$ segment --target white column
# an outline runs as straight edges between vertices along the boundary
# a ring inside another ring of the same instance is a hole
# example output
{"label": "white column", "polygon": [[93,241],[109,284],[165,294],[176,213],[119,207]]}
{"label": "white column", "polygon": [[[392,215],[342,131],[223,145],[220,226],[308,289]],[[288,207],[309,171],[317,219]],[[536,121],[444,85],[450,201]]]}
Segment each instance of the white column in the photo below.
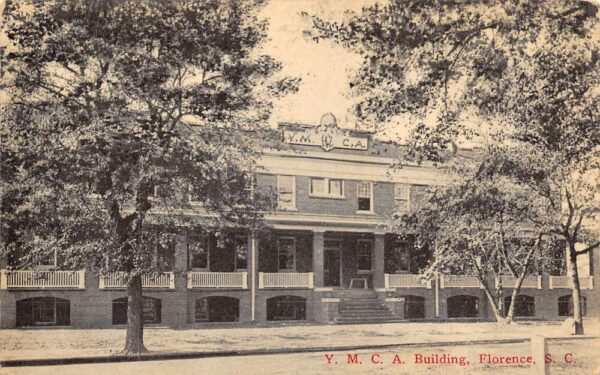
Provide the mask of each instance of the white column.
{"label": "white column", "polygon": [[256,315],[256,285],[257,263],[257,242],[255,236],[254,230],[252,230],[250,235],[251,251],[250,271],[251,279],[251,321],[254,323]]}

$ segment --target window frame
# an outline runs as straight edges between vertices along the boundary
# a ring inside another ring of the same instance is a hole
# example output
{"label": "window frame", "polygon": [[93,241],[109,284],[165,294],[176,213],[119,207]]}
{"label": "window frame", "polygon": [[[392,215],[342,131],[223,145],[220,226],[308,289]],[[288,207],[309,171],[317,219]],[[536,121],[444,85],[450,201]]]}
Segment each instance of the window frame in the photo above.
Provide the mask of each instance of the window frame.
{"label": "window frame", "polygon": [[[296,272],[296,268],[297,264],[296,265],[297,256],[296,258],[297,249],[297,245],[296,238],[291,236],[280,236],[282,237],[278,237],[277,244],[277,264],[278,272],[283,272],[281,273],[290,272]],[[293,245],[293,252],[292,256],[293,260],[293,266],[290,270],[290,268],[281,269],[280,267],[281,245],[280,247],[281,240],[291,240]]]}
{"label": "window frame", "polygon": [[209,237],[205,235],[198,236],[203,240],[206,251],[206,267],[204,268],[192,267],[193,256],[190,251],[190,239],[194,236],[187,236],[186,246],[188,258],[188,270],[201,272],[203,271],[207,272],[210,271],[210,242]]}
{"label": "window frame", "polygon": [[[401,209],[406,210],[410,210],[411,202],[411,193],[413,188],[413,184],[409,184],[397,182],[394,185],[394,200],[397,206],[401,204],[406,205]],[[402,190],[403,194],[397,194],[400,187],[406,189]]]}
{"label": "window frame", "polygon": [[[357,181],[357,208],[356,213],[361,214],[373,214],[374,212],[374,185],[373,181],[368,181],[360,180],[362,181]],[[364,183],[368,184],[370,196],[368,197],[361,196],[359,192],[360,190],[359,188],[360,184],[366,184]],[[369,210],[361,210],[359,205],[358,202],[360,198],[368,198],[369,200]]]}
{"label": "window frame", "polygon": [[[308,177],[308,187],[309,197],[317,198],[338,199],[346,199],[345,194],[344,180],[339,178],[319,177]],[[327,191],[326,193],[314,193],[312,187],[312,181],[316,179],[323,180]],[[331,193],[331,188],[330,181],[340,181],[340,186],[341,190],[340,195]]]}
{"label": "window frame", "polygon": [[[296,202],[296,176],[294,175],[277,175],[277,209],[283,211],[297,211]],[[291,194],[292,196],[292,200],[291,207],[280,207],[279,203],[280,193],[280,186],[281,182],[280,182],[284,177],[288,177],[291,178],[292,182],[292,190]]]}
{"label": "window frame", "polygon": [[205,204],[201,201],[197,200],[194,199],[193,184],[189,183],[188,186],[188,191],[187,193],[188,197],[188,201],[191,206],[202,206]]}
{"label": "window frame", "polygon": [[[249,260],[248,258],[250,253],[248,247],[249,244],[248,237],[244,235],[238,234],[234,236],[234,270],[237,272],[244,272],[248,270]],[[238,239],[241,239],[245,245],[246,263],[246,267],[242,268],[238,268],[238,255],[237,248],[238,250],[237,243]]]}
{"label": "window frame", "polygon": [[405,250],[407,254],[408,260],[407,265],[407,269],[405,270],[401,270],[397,269],[393,272],[396,274],[410,274],[411,272],[411,260],[410,243],[406,241],[396,241],[393,246],[393,250],[394,256],[398,260],[397,264],[398,266],[400,262],[399,262],[397,249],[401,247],[402,246]]}
{"label": "window frame", "polygon": [[32,266],[32,269],[36,271],[48,271],[55,270],[58,266],[58,250],[54,248],[53,252],[51,264],[37,264]]}
{"label": "window frame", "polygon": [[[373,249],[374,245],[373,240],[369,239],[358,239],[357,242],[357,273],[360,274],[371,274],[373,271]],[[368,243],[370,247],[369,246],[370,251],[369,258],[370,267],[368,270],[360,268],[360,258],[361,256],[360,251],[361,247],[360,247],[359,243]]]}

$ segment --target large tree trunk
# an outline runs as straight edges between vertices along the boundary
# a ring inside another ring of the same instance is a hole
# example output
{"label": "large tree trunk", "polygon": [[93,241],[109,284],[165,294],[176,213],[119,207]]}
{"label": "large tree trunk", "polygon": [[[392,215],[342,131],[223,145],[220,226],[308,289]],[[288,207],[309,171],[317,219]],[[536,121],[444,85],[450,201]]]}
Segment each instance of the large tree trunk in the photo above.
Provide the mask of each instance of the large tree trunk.
{"label": "large tree trunk", "polygon": [[491,289],[482,275],[478,268],[478,278],[483,287],[484,292],[489,302],[496,321],[498,323],[508,323],[505,318],[503,314],[502,306],[497,298],[492,294]]}
{"label": "large tree trunk", "polygon": [[573,313],[573,317],[575,321],[575,335],[583,335],[584,333],[583,320],[581,308],[581,299],[580,286],[578,274],[577,261],[577,255],[575,247],[575,243],[569,241],[569,258],[567,264],[568,272],[571,276],[573,288],[572,291]]}
{"label": "large tree trunk", "polygon": [[130,280],[127,286],[127,295],[128,299],[127,310],[127,326],[125,346],[121,354],[130,355],[136,355],[147,351],[143,342],[143,325],[142,302],[142,283],[141,276],[137,275]]}
{"label": "large tree trunk", "polygon": [[513,320],[516,301],[516,300],[519,295],[520,291],[525,275],[521,275],[516,282],[516,284],[512,290],[510,303],[508,311],[506,315],[506,319],[508,323],[512,322]]}

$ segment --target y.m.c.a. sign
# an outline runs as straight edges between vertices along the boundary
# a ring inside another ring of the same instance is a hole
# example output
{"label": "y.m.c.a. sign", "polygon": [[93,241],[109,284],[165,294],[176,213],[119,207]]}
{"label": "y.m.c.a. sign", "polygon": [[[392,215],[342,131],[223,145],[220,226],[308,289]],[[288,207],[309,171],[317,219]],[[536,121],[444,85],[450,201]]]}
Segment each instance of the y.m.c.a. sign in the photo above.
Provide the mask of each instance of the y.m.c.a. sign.
{"label": "y.m.c.a. sign", "polygon": [[311,146],[318,146],[322,148],[327,152],[335,148],[358,150],[368,150],[368,138],[362,137],[351,136],[346,132],[334,126],[319,126],[311,129],[301,130],[284,130],[283,133],[284,142],[291,144]]}

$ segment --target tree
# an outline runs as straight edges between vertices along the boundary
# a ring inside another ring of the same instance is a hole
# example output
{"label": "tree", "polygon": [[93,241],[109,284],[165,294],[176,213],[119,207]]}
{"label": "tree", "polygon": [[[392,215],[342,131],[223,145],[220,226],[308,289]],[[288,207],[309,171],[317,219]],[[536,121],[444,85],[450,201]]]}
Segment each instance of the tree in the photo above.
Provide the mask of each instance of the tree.
{"label": "tree", "polygon": [[[496,162],[501,159],[503,150],[490,145],[469,157],[458,154],[448,169],[449,184],[431,188],[424,200],[412,205],[409,212],[398,210],[394,228],[399,235],[412,237],[419,251],[430,251],[433,259],[423,274],[430,278],[439,272],[464,274],[476,276],[483,288],[497,322],[511,323],[522,284],[527,276],[536,274],[543,267],[544,255],[542,251],[552,239],[544,225],[539,225],[530,218],[544,217],[549,207],[539,200],[531,189],[517,189],[512,179],[494,173]],[[504,308],[504,287],[512,288],[508,310]],[[506,284],[504,278],[515,282]]]}
{"label": "tree", "polygon": [[[600,94],[597,89],[600,79],[598,6],[588,1],[555,0],[551,1],[403,1],[392,0],[385,5],[366,6],[360,14],[350,14],[343,23],[332,23],[314,17],[314,39],[330,38],[363,56],[363,64],[351,80],[351,91],[360,99],[354,112],[366,125],[375,122],[397,125],[408,116],[414,123],[411,132],[409,158],[439,161],[450,142],[467,138],[476,140],[486,132],[518,155],[518,176],[512,168],[496,169],[535,189],[539,197],[556,208],[564,202],[573,209],[555,210],[545,223],[558,235],[566,239],[569,248],[581,239],[581,224],[598,212],[598,199],[587,199],[594,194],[593,178],[598,172]],[[576,267],[577,252],[569,249],[574,280],[573,296],[578,334],[583,332]],[[577,196],[583,199],[574,205],[572,199]],[[582,195],[577,186],[586,188]]]}
{"label": "tree", "polygon": [[[16,268],[30,266],[58,251],[64,268],[86,267],[100,274],[125,271],[128,301],[126,341],[123,354],[143,353],[142,276],[152,276],[170,267],[161,251],[172,244],[181,228],[205,227],[222,228],[253,225],[260,200],[252,199],[245,188],[251,182],[255,157],[269,139],[268,132],[261,133],[270,112],[270,99],[295,89],[297,80],[275,76],[281,65],[267,56],[258,56],[254,51],[264,39],[266,23],[257,20],[254,14],[262,1],[243,0],[175,1],[58,0],[47,2],[31,1],[7,2],[4,9],[5,31],[10,43],[3,53],[3,88],[10,98],[2,107],[2,250]],[[189,213],[189,189],[205,214],[202,220]]]}

